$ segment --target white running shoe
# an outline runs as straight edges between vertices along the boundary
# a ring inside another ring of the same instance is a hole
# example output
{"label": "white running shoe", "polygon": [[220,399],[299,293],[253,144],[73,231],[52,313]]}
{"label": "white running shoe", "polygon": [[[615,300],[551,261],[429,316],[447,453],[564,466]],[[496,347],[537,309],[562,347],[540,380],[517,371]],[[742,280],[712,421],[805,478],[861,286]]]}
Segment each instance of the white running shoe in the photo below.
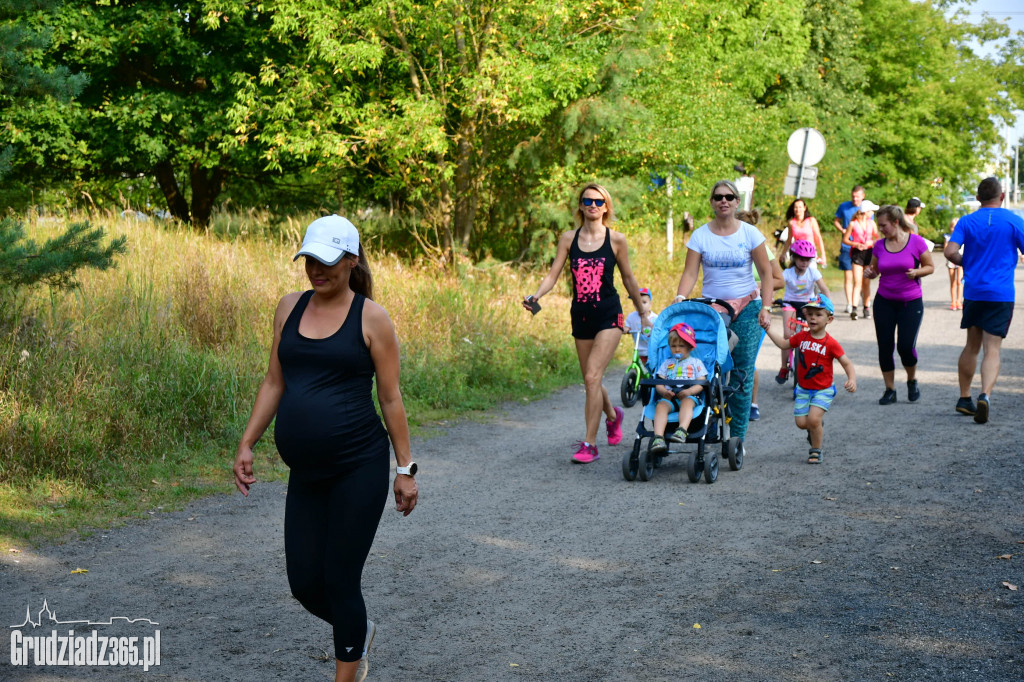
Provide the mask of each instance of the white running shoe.
{"label": "white running shoe", "polygon": [[368,652],[371,646],[375,633],[375,624],[367,618],[366,635],[364,646],[363,653],[358,666],[355,678],[357,682],[363,682],[367,677],[369,668],[368,661]]}

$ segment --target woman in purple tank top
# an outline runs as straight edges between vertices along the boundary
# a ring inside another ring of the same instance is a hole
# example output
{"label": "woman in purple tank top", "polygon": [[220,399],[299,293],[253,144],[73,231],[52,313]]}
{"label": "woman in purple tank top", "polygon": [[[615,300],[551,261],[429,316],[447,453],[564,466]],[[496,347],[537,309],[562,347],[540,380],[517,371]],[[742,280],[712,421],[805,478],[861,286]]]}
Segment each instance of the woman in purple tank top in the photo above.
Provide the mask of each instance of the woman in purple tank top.
{"label": "woman in purple tank top", "polygon": [[871,264],[864,270],[864,276],[869,279],[880,276],[878,288],[874,303],[875,313],[874,321],[877,341],[879,362],[885,384],[885,390],[879,404],[886,405],[895,403],[897,399],[894,382],[895,365],[894,350],[898,353],[907,375],[907,399],[914,403],[920,396],[916,373],[917,356],[916,342],[924,311],[920,278],[932,274],[934,268],[930,252],[923,238],[912,232],[912,227],[898,206],[888,205],[880,208],[876,215],[876,222],[884,238],[873,243]]}
{"label": "woman in purple tank top", "polygon": [[610,193],[600,185],[588,184],[579,194],[575,215],[576,229],[565,232],[560,237],[555,258],[549,271],[534,294],[524,298],[523,306],[535,313],[538,300],[553,288],[565,264],[569,262],[572,278],[573,299],[570,314],[577,353],[585,385],[585,438],[576,444],[572,461],[589,464],[599,458],[596,440],[601,413],[605,413],[608,445],[617,445],[622,439],[621,427],[624,415],[621,408],[612,406],[607,392],[602,385],[604,373],[622,336],[623,324],[622,308],[614,284],[614,269],[618,268],[623,284],[641,317],[643,326],[650,326],[650,320],[644,313],[638,284],[629,265],[627,241],[624,235],[607,227],[614,218]]}

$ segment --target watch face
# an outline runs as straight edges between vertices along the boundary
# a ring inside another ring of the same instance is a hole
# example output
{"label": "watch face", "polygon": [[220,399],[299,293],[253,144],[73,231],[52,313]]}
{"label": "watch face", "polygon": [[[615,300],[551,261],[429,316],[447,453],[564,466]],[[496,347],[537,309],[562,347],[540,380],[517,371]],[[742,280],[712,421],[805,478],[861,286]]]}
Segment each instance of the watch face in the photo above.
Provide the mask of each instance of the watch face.
{"label": "watch face", "polygon": [[412,462],[409,467],[409,474],[410,476],[414,476],[417,474],[418,470],[418,465],[414,462]]}

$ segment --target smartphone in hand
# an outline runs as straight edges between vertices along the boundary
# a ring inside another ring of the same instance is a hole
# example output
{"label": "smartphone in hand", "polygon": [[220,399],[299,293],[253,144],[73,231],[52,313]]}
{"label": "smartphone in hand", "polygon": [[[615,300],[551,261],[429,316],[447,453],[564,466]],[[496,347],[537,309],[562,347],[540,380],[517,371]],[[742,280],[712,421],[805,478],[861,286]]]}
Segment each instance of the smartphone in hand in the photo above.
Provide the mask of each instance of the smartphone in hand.
{"label": "smartphone in hand", "polygon": [[524,300],[529,309],[532,315],[536,315],[541,309],[539,302],[531,295]]}

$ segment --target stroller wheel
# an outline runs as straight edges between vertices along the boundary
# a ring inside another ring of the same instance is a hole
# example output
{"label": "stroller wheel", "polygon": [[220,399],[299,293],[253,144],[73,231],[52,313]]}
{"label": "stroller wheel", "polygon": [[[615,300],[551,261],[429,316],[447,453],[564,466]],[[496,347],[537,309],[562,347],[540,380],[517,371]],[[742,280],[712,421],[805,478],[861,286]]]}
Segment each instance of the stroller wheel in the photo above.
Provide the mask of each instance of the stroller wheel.
{"label": "stroller wheel", "polygon": [[705,481],[709,484],[713,483],[717,480],[719,469],[719,456],[713,451],[709,451],[705,458],[704,475]]}
{"label": "stroller wheel", "polygon": [[698,442],[698,446],[696,451],[691,453],[688,460],[687,473],[688,478],[691,483],[695,483],[699,481],[704,470],[704,442]]}
{"label": "stroller wheel", "polygon": [[620,387],[620,397],[624,407],[631,407],[636,404],[639,393],[637,389],[638,378],[638,374],[636,370],[631,368],[623,377]]}
{"label": "stroller wheel", "polygon": [[637,438],[634,442],[633,448],[623,456],[622,465],[622,473],[626,481],[634,481],[637,476],[639,468],[639,455],[641,447],[641,439]]}
{"label": "stroller wheel", "polygon": [[653,439],[648,442],[648,448],[640,448],[638,467],[638,473],[641,481],[648,481],[653,477],[654,473],[655,464],[657,456],[651,452],[650,446]]}
{"label": "stroller wheel", "polygon": [[743,458],[744,452],[742,440],[738,437],[732,437],[723,444],[723,456],[728,459],[731,470],[736,471],[741,470],[743,463]]}

